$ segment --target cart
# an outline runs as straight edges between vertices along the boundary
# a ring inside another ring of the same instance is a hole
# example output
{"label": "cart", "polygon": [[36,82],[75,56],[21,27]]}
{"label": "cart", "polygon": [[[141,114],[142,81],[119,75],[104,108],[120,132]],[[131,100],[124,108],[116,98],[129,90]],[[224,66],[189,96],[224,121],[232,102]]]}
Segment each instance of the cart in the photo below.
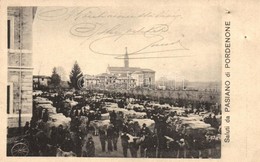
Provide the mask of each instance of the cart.
{"label": "cart", "polygon": [[27,139],[28,136],[24,135],[26,136],[21,136],[17,138],[12,142],[11,153],[12,156],[28,156],[30,152],[30,151],[29,147],[30,149],[29,141]]}

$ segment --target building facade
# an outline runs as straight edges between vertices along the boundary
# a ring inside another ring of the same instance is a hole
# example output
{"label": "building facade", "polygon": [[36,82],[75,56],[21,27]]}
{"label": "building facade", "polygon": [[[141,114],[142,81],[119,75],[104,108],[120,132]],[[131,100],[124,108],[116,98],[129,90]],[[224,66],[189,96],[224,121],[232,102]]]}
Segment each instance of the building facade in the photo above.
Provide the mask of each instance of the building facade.
{"label": "building facade", "polygon": [[129,64],[129,57],[126,48],[126,52],[124,58],[124,67],[107,67],[107,73],[118,77],[123,77],[130,78],[135,80],[135,84],[136,86],[145,87],[153,87],[151,86],[155,85],[155,71],[154,71],[150,69],[146,69],[138,67],[130,67]]}
{"label": "building facade", "polygon": [[51,77],[42,75],[34,75],[33,78],[33,90],[38,90],[45,89],[49,86],[51,79]]}
{"label": "building facade", "polygon": [[155,84],[155,71],[154,71],[150,69],[146,69],[138,67],[130,67],[129,64],[129,58],[128,53],[126,48],[126,52],[124,58],[124,66],[122,67],[112,67],[108,66],[106,72],[107,73],[100,74],[95,76],[85,75],[84,80],[84,87],[88,89],[94,88],[105,89],[129,89],[137,87],[137,86],[142,87],[153,87]]}
{"label": "building facade", "polygon": [[10,128],[19,126],[18,119],[20,111],[21,114],[21,124],[23,125],[26,121],[30,121],[32,114],[32,99],[33,83],[32,52],[32,29],[34,16],[36,11],[36,7],[8,7],[7,32],[8,63],[8,74],[7,97],[7,105],[8,123],[8,127]]}

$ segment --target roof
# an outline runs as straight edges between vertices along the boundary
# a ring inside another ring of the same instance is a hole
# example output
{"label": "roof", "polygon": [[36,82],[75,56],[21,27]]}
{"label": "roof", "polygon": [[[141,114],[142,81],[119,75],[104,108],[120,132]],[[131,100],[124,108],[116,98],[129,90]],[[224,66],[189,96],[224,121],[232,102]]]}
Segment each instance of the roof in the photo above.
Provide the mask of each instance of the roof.
{"label": "roof", "polygon": [[148,69],[143,69],[139,67],[108,67],[108,70],[111,71],[124,71],[129,72],[127,71],[131,72],[135,72],[137,71],[144,72],[156,72],[154,70]]}
{"label": "roof", "polygon": [[96,75],[98,77],[103,77],[101,76],[106,77],[112,77],[113,75],[107,73],[104,73]]}
{"label": "roof", "polygon": [[140,69],[144,72],[156,72],[154,70],[148,69]]}
{"label": "roof", "polygon": [[50,79],[51,77],[50,76],[40,75],[33,75],[33,78],[45,78]]}
{"label": "roof", "polygon": [[143,72],[141,71],[136,71],[131,74],[143,74]]}
{"label": "roof", "polygon": [[138,67],[108,67],[108,70],[111,71],[133,71],[131,72],[136,71],[142,69]]}

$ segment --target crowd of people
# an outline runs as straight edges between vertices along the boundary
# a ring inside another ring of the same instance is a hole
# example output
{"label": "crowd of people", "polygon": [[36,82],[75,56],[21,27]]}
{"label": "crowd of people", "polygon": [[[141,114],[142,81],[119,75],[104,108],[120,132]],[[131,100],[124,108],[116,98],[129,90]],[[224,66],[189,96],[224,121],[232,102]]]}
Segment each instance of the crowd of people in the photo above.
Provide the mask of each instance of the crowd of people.
{"label": "crowd of people", "polygon": [[[201,136],[196,136],[186,133],[184,128],[176,128],[177,125],[173,126],[169,124],[169,120],[178,116],[176,112],[167,113],[162,109],[146,109],[151,100],[143,98],[136,99],[134,103],[142,104],[146,108],[143,111],[147,114],[144,118],[152,119],[156,124],[152,129],[143,124],[140,129],[134,129],[131,125],[131,119],[126,119],[122,118],[114,111],[109,113],[110,124],[106,129],[94,127],[90,122],[97,120],[101,120],[101,115],[108,112],[105,106],[107,101],[117,103],[119,108],[125,109],[129,103],[129,99],[122,94],[105,94],[101,95],[94,93],[72,95],[60,94],[53,96],[44,96],[53,102],[53,106],[56,107],[58,113],[62,113],[66,116],[71,118],[70,127],[65,129],[61,124],[59,127],[51,127],[49,137],[46,133],[46,123],[48,120],[48,112],[45,110],[39,114],[33,116],[31,123],[27,123],[24,128],[24,132],[28,134],[31,142],[33,156],[41,155],[42,156],[56,156],[54,149],[59,148],[66,152],[70,152],[76,156],[91,157],[96,157],[96,145],[100,143],[102,152],[109,154],[114,151],[119,151],[119,139],[121,142],[122,156],[127,157],[169,158],[220,158],[220,141],[213,138],[209,138],[207,133],[203,132]],[[218,110],[213,109],[208,111],[212,111],[212,115],[204,118],[204,122],[209,124],[219,133],[220,124],[216,118]],[[186,114],[193,112],[198,113],[208,107],[202,104],[199,108],[191,106],[192,110],[187,111]],[[72,101],[77,101],[77,105],[71,107],[64,103],[65,100]],[[93,140],[93,136],[98,136],[99,142]],[[82,124],[82,117],[87,119],[86,123]],[[170,105],[178,104],[178,101],[176,101]]]}

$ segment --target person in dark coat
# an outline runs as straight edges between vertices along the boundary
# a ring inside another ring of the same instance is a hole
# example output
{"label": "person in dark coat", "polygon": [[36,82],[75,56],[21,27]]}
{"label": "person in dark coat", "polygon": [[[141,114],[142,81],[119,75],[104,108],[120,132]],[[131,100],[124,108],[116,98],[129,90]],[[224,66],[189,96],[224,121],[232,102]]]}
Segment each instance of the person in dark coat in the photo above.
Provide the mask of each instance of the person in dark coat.
{"label": "person in dark coat", "polygon": [[89,124],[88,124],[86,128],[87,130],[87,134],[89,134],[93,135],[95,131],[95,128]]}
{"label": "person in dark coat", "polygon": [[137,140],[138,139],[134,138],[132,143],[131,141],[129,145],[131,156],[135,158],[137,157],[137,154],[139,147],[138,143],[137,145]]}
{"label": "person in dark coat", "polygon": [[74,144],[71,138],[72,137],[67,136],[61,145],[61,148],[62,150],[67,152],[75,150],[74,149]]}
{"label": "person in dark coat", "polygon": [[92,137],[89,137],[87,142],[86,145],[86,156],[89,157],[95,157],[95,145]]}
{"label": "person in dark coat", "polygon": [[150,135],[151,133],[150,129],[148,127],[147,128],[145,123],[144,122],[143,126],[140,131],[140,136],[143,137],[141,136],[146,136],[146,137]]}
{"label": "person in dark coat", "polygon": [[217,129],[218,129],[219,125],[217,120],[216,117],[217,116],[213,116],[211,124],[211,126]]}
{"label": "person in dark coat", "polygon": [[25,125],[23,129],[23,134],[26,134],[29,130],[30,128],[28,120],[25,124]]}
{"label": "person in dark coat", "polygon": [[99,137],[101,145],[102,151],[103,152],[107,151],[106,150],[105,148],[106,146],[106,133],[103,129],[99,129]]}
{"label": "person in dark coat", "polygon": [[147,146],[146,156],[149,158],[155,158],[156,156],[156,154],[157,144],[158,146],[157,142],[157,138],[156,134],[152,134],[150,137],[149,135],[145,141]]}
{"label": "person in dark coat", "polygon": [[[140,137],[144,137],[147,138],[150,134],[151,132],[149,128],[145,126],[147,125],[144,123],[143,126],[140,131]],[[147,148],[146,143],[146,138],[145,141],[142,142],[140,146],[140,151],[141,157],[144,157],[146,146]]]}
{"label": "person in dark coat", "polygon": [[112,124],[115,124],[116,118],[117,116],[114,110],[110,113],[110,120]]}
{"label": "person in dark coat", "polygon": [[90,112],[88,115],[89,122],[95,120],[95,116],[93,112]]}
{"label": "person in dark coat", "polygon": [[201,157],[204,158],[208,158],[208,143],[206,139],[202,139],[204,140],[200,141],[201,147]]}
{"label": "person in dark coat", "polygon": [[82,141],[81,134],[80,133],[82,132],[77,131],[79,132],[76,132],[74,139],[74,151],[72,152],[75,152],[78,158],[79,157],[81,156],[82,148]]}
{"label": "person in dark coat", "polygon": [[59,125],[58,129],[57,130],[57,143],[60,147],[63,142],[65,138],[65,132],[62,125]]}
{"label": "person in dark coat", "polygon": [[36,135],[38,131],[38,129],[36,127],[35,123],[33,124],[31,124],[31,126],[29,130],[29,137],[27,138],[29,138],[28,142],[29,140],[29,144],[31,147],[31,155],[34,156],[39,156],[39,146],[36,144],[34,143],[37,143]]}
{"label": "person in dark coat", "polygon": [[179,143],[175,140],[173,142],[172,140],[169,144],[169,149],[170,155],[169,153],[169,158],[177,158],[178,154],[179,147],[180,147]]}
{"label": "person in dark coat", "polygon": [[98,111],[97,116],[97,120],[101,120],[102,114],[101,116],[101,111]]}
{"label": "person in dark coat", "polygon": [[113,150],[112,142],[114,131],[113,127],[114,126],[110,125],[107,130],[107,145],[108,149],[107,147],[108,151],[108,152],[112,152]]}
{"label": "person in dark coat", "polygon": [[128,140],[130,139],[126,132],[125,131],[121,137],[121,142],[123,150],[123,153],[124,157],[127,157],[128,145],[129,145]]}
{"label": "person in dark coat", "polygon": [[186,140],[186,158],[191,158],[192,157],[191,153],[192,147],[193,137],[190,133],[190,135],[186,134],[184,139]]}
{"label": "person in dark coat", "polygon": [[48,110],[46,109],[43,114],[42,120],[44,121],[42,122],[47,122],[48,120]]}
{"label": "person in dark coat", "polygon": [[161,135],[158,135],[158,147],[157,158],[161,158],[166,156],[165,155],[167,147],[167,142],[165,137]]}
{"label": "person in dark coat", "polygon": [[122,132],[124,132],[128,133],[129,128],[128,123],[129,122],[127,122],[123,124]]}
{"label": "person in dark coat", "polygon": [[117,151],[117,144],[119,136],[119,129],[117,127],[113,127],[114,131],[113,132],[113,138],[112,139],[114,150]]}
{"label": "person in dark coat", "polygon": [[183,138],[179,140],[179,147],[180,145],[179,150],[179,157],[177,158],[187,158],[185,156],[186,144],[184,139]]}
{"label": "person in dark coat", "polygon": [[197,139],[193,139],[193,141],[191,147],[191,153],[193,158],[199,158],[199,153],[200,145],[198,140]]}
{"label": "person in dark coat", "polygon": [[57,144],[57,136],[58,136],[56,127],[54,126],[52,126],[51,129],[50,139],[50,143],[54,146],[58,145]]}
{"label": "person in dark coat", "polygon": [[45,131],[40,130],[36,133],[35,138],[36,136],[36,142],[39,148],[39,152],[40,156],[41,156],[45,155],[47,148],[47,144],[49,141],[48,137],[47,136],[44,132]]}

